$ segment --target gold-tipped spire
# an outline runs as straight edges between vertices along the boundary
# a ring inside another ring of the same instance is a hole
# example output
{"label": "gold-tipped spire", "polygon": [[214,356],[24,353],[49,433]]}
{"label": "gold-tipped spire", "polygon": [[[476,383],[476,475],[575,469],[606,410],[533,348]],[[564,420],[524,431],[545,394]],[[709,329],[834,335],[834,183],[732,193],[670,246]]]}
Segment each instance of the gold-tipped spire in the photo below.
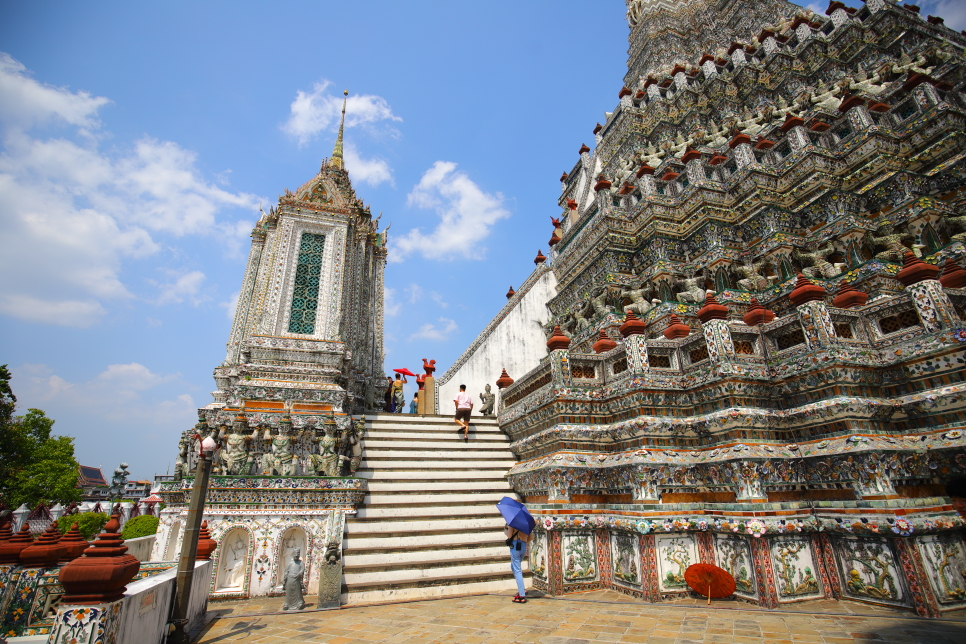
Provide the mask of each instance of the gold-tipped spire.
{"label": "gold-tipped spire", "polygon": [[343,152],[343,138],[345,115],[348,91],[347,88],[344,92],[344,100],[339,130],[333,153],[329,163],[330,167],[341,169],[344,169]]}

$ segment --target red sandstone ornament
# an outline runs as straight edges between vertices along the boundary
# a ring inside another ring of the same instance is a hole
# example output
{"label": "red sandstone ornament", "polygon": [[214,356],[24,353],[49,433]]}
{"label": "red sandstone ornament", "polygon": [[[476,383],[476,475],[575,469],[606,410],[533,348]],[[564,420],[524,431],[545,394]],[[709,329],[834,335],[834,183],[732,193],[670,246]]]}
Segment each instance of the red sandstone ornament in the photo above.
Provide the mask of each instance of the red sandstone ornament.
{"label": "red sandstone ornament", "polygon": [[790,300],[795,308],[809,301],[824,301],[825,291],[823,287],[812,282],[801,273],[799,273],[795,288],[789,295]]}
{"label": "red sandstone ornament", "polygon": [[508,299],[512,298],[515,294],[516,292],[511,285],[506,295],[507,300]]}
{"label": "red sandstone ornament", "polygon": [[589,153],[590,149],[586,144],[582,144],[579,150],[579,154]]}
{"label": "red sandstone ornament", "polygon": [[140,562],[127,552],[127,547],[123,545],[123,540],[118,533],[120,526],[118,515],[114,514],[105,526],[104,530],[84,553],[84,556],[77,558],[60,569],[59,579],[66,592],[61,600],[61,604],[95,604],[112,602],[122,597],[127,584],[135,577],[140,567]]}
{"label": "red sandstone ornament", "polygon": [[0,543],[0,565],[5,564],[14,564],[18,563],[21,552],[26,548],[33,543],[33,537],[29,529],[29,524],[25,522],[23,528],[5,542]]}
{"label": "red sandstone ornament", "polygon": [[594,191],[599,192],[603,190],[609,190],[613,184],[605,178],[603,174],[600,174],[596,183],[594,186]]}
{"label": "red sandstone ornament", "polygon": [[55,566],[64,555],[66,550],[59,542],[62,536],[56,522],[51,522],[47,529],[37,540],[21,551],[19,561],[24,568],[45,568]]}
{"label": "red sandstone ornament", "polygon": [[436,359],[428,360],[424,358],[422,367],[424,370],[425,376],[430,377],[432,376],[436,369],[435,365]]}
{"label": "red sandstone ornament", "polygon": [[538,252],[533,262],[537,265],[541,265],[545,263],[548,258],[542,254],[542,250],[538,250]]}
{"label": "red sandstone ornament", "polygon": [[707,292],[706,299],[704,306],[697,312],[697,316],[702,323],[715,319],[726,320],[728,316],[728,308],[718,302],[713,293]]}
{"label": "red sandstone ornament", "polygon": [[8,542],[13,535],[10,521],[0,526],[0,543]]}
{"label": "red sandstone ornament", "polygon": [[939,279],[940,282],[944,288],[962,288],[966,287],[966,269],[962,268],[959,264],[952,259],[947,259]]}
{"label": "red sandstone ornament", "polygon": [[208,526],[207,520],[202,523],[200,530],[197,549],[196,560],[210,560],[212,554],[217,547],[217,542],[212,538],[207,526]]}
{"label": "red sandstone ornament", "polygon": [[777,316],[774,312],[762,306],[756,298],[751,298],[749,309],[742,318],[744,323],[748,326],[755,326],[772,321]]}
{"label": "red sandstone ornament", "polygon": [[647,329],[647,325],[635,315],[633,311],[628,311],[626,315],[625,322],[620,326],[619,331],[622,337],[626,338],[632,335],[639,334],[645,334]]}
{"label": "red sandstone ornament", "polygon": [[935,279],[939,276],[940,271],[940,267],[924,262],[910,251],[906,251],[904,258],[904,267],[896,274],[895,279],[907,287],[926,280]]}
{"label": "red sandstone ornament", "polygon": [[682,323],[676,315],[672,313],[670,317],[669,324],[663,333],[663,334],[668,340],[686,337],[690,332],[690,327],[687,325]]}
{"label": "red sandstone ornament", "polygon": [[507,373],[505,368],[504,368],[500,377],[496,380],[496,384],[499,389],[505,388],[511,385],[514,381]]}
{"label": "red sandstone ornament", "polygon": [[837,294],[832,301],[832,306],[846,309],[863,305],[868,301],[869,295],[866,293],[858,290],[847,282],[843,280],[840,284]]}
{"label": "red sandstone ornament", "polygon": [[[553,332],[547,343],[547,347],[550,352],[558,349],[568,349],[570,345],[570,338],[565,335],[560,328],[559,325],[555,325]],[[506,373],[504,369],[504,376]]]}
{"label": "red sandstone ornament", "polygon": [[593,345],[594,351],[599,354],[604,353],[613,349],[617,346],[617,343],[609,337],[602,328],[599,332],[599,338]]}
{"label": "red sandstone ornament", "polygon": [[65,564],[83,555],[83,553],[91,544],[83,538],[79,530],[78,524],[75,522],[67,533],[60,539],[60,545],[65,548],[65,552],[60,561],[61,564]]}

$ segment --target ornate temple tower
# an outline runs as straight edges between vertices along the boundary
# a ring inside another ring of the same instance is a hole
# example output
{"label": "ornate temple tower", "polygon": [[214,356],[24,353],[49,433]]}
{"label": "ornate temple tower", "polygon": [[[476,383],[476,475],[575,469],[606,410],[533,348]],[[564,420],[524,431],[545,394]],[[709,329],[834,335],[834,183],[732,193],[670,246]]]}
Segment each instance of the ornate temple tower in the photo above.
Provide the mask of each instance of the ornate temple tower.
{"label": "ornate temple tower", "polygon": [[683,573],[692,562],[716,563],[735,576],[738,598],[767,607],[816,598],[844,598],[902,607],[930,616],[966,606],[966,558],[959,518],[942,495],[946,479],[966,474],[966,175],[963,124],[966,119],[966,36],[944,26],[942,19],[890,0],[868,0],[857,10],[833,0],[823,16],[781,0],[628,0],[629,62],[614,108],[593,130],[595,147],[580,145],[577,163],[563,175],[549,266],[556,276],[545,357],[501,392],[500,424],[519,459],[507,478],[539,518],[530,553],[535,585],[556,594],[606,586],[656,602],[687,591]]}
{"label": "ornate temple tower", "polygon": [[386,234],[378,232],[370,211],[355,194],[343,161],[343,137],[345,106],[332,158],[324,161],[317,175],[293,193],[286,190],[275,208],[263,214],[252,233],[252,244],[224,362],[213,372],[218,387],[213,408],[281,409],[284,402],[321,404],[327,411],[351,413],[361,407],[370,379],[383,374],[383,284],[386,255]]}

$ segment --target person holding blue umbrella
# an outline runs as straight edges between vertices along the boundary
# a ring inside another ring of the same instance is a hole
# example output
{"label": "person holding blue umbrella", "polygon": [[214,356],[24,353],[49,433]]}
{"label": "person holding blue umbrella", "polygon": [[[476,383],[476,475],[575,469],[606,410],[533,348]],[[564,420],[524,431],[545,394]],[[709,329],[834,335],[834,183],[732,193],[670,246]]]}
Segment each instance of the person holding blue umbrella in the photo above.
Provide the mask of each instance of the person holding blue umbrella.
{"label": "person holding blue umbrella", "polygon": [[527,553],[527,544],[535,524],[535,520],[523,504],[509,497],[504,497],[496,505],[506,522],[504,533],[507,538],[505,543],[510,549],[511,566],[518,588],[518,593],[513,599],[513,603],[527,603],[521,564]]}

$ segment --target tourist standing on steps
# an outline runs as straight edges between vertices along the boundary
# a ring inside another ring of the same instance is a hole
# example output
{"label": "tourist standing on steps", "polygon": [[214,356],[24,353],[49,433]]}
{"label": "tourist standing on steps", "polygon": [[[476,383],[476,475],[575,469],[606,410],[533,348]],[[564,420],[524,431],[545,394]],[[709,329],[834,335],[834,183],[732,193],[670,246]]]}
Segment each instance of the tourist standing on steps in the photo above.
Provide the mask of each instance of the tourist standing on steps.
{"label": "tourist standing on steps", "polygon": [[468,431],[471,414],[473,406],[473,401],[469,394],[466,393],[466,386],[462,384],[459,387],[459,392],[454,400],[456,411],[454,420],[461,428],[464,434],[464,440],[468,441]]}
{"label": "tourist standing on steps", "polygon": [[410,408],[409,413],[414,415],[417,414],[418,410],[419,391],[414,393],[414,394],[410,404]]}
{"label": "tourist standing on steps", "polygon": [[409,382],[402,374],[396,373],[396,379],[392,384],[392,412],[399,413],[403,413],[404,397],[403,385]]}
{"label": "tourist standing on steps", "polygon": [[386,388],[384,396],[384,412],[392,412],[392,401],[393,381],[391,377],[387,376]]}
{"label": "tourist standing on steps", "polygon": [[516,603],[526,603],[525,586],[522,571],[522,562],[527,555],[527,544],[530,536],[505,524],[504,533],[507,538],[507,543],[510,549],[511,569],[515,578],[518,588],[518,594],[511,600]]}

